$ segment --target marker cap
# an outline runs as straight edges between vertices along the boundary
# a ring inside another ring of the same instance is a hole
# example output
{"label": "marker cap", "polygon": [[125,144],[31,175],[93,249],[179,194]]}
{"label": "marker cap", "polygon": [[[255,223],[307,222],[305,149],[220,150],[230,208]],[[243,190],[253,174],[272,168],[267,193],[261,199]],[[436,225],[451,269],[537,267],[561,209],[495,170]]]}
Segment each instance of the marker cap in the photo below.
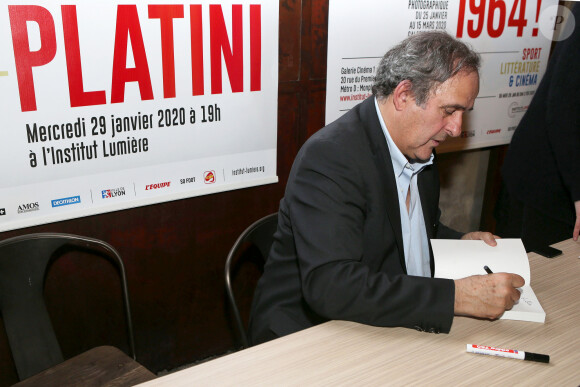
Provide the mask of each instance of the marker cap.
{"label": "marker cap", "polygon": [[549,355],[540,354],[528,352],[525,352],[525,355],[524,360],[534,361],[539,362],[545,363],[549,363]]}

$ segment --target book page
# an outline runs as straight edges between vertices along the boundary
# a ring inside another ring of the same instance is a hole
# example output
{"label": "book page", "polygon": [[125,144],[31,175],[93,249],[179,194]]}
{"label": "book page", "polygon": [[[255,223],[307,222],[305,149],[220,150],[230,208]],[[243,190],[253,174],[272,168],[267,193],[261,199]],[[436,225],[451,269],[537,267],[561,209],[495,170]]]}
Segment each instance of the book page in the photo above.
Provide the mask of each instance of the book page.
{"label": "book page", "polygon": [[474,275],[487,275],[484,266],[488,266],[494,273],[504,272],[518,274],[524,278],[526,284],[519,289],[521,294],[520,300],[514,305],[512,309],[505,312],[500,318],[505,319],[539,322],[543,323],[545,319],[545,313],[534,292],[530,285],[531,279],[529,261],[521,239],[497,239],[497,246],[490,246],[480,240],[452,240],[432,239],[431,243],[433,251],[435,264],[435,277],[440,278],[459,279]]}
{"label": "book page", "polygon": [[467,240],[433,239],[431,241],[435,263],[435,277],[440,278],[458,279],[478,274],[487,274],[483,265],[487,265],[494,273],[505,272],[518,274],[523,277],[527,285],[531,284],[529,261],[523,244],[520,239],[497,239],[497,246],[490,246],[481,240]]}
{"label": "book page", "polygon": [[525,286],[519,289],[521,293],[520,299],[517,304],[514,305],[511,310],[505,311],[501,318],[502,319],[530,321],[544,323],[545,319],[545,313],[534,292],[530,286]]}

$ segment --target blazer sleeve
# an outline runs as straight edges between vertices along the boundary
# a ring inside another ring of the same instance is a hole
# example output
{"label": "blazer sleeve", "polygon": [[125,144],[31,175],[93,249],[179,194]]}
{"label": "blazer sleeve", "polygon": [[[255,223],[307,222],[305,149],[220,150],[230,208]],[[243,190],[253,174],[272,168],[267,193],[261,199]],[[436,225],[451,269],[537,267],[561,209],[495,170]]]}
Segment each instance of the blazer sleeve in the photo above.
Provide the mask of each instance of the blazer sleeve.
{"label": "blazer sleeve", "polygon": [[435,238],[440,239],[459,239],[465,234],[463,233],[455,230],[445,225],[439,221],[438,222],[437,231],[435,237]]}
{"label": "blazer sleeve", "polygon": [[[367,164],[360,162],[365,157],[351,150],[357,148],[356,144],[338,144],[330,137],[307,143],[297,158],[291,174],[285,197],[291,219],[304,299],[310,309],[319,315],[329,319],[349,320],[376,326],[403,326],[431,332],[449,332],[452,323],[454,308],[454,282],[450,280],[409,276],[400,269],[400,261],[394,235],[379,234],[383,229],[381,225],[370,227],[367,218],[375,216],[372,211],[384,211],[384,199],[368,196],[380,183]],[[385,245],[383,256],[368,257],[369,243]]]}

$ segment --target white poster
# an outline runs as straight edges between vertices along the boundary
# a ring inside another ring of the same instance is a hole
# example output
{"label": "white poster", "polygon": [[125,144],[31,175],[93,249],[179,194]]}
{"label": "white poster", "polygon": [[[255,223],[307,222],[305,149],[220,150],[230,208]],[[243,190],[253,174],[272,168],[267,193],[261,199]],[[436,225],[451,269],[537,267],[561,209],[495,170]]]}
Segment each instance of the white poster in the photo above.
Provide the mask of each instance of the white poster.
{"label": "white poster", "polygon": [[408,36],[424,30],[444,30],[472,46],[481,55],[480,90],[473,111],[465,116],[461,137],[446,140],[438,149],[439,152],[477,148],[509,143],[514,130],[527,108],[547,67],[552,35],[561,19],[556,17],[558,0],[407,0],[385,1],[361,0],[356,1],[330,0],[329,13],[326,122],[330,123],[361,101],[370,96],[377,65],[386,51]]}
{"label": "white poster", "polygon": [[276,159],[278,60],[278,1],[257,0],[181,3],[173,1],[71,1],[6,1],[0,8],[0,124],[2,178],[0,182],[0,231],[245,187],[277,182]]}

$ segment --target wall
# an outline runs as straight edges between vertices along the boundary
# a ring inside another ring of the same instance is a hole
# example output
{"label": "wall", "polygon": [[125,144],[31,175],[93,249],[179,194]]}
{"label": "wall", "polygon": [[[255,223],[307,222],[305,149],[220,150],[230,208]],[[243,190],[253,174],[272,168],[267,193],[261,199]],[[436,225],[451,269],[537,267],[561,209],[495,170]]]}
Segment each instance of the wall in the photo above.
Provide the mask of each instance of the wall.
{"label": "wall", "polygon": [[441,221],[459,231],[466,232],[481,230],[490,231],[489,228],[480,228],[481,218],[490,150],[486,149],[477,149],[468,151],[439,154],[439,164],[441,172],[441,188],[440,207],[442,212]]}
{"label": "wall", "polygon": [[[277,210],[292,162],[301,144],[324,124],[328,0],[280,0],[279,88],[278,105],[278,169],[279,183],[154,205],[1,233],[0,239],[33,232],[62,232],[86,235],[107,241],[118,249],[125,261],[131,298],[138,361],[154,372],[166,370],[230,351],[237,345],[224,293],[223,266],[228,250],[239,234],[253,221]],[[46,281],[45,292],[53,320],[66,358],[97,345],[110,344],[126,349],[120,316],[120,290],[114,271],[109,265],[85,255],[69,253],[54,264]],[[486,155],[479,150],[471,153],[442,155],[444,182],[443,208],[450,225],[466,230],[478,228],[482,183],[486,165]],[[0,320],[0,385],[9,385],[17,381],[3,327]],[[243,291],[245,314],[251,298],[251,287]]]}

